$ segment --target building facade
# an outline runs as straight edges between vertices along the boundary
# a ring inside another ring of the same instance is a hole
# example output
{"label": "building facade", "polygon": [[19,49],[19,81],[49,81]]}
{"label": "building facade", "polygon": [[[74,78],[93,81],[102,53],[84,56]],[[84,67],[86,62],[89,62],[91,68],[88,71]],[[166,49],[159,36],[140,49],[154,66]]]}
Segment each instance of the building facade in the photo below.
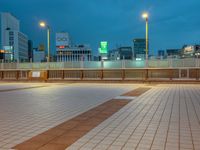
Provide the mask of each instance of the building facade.
{"label": "building facade", "polygon": [[181,51],[181,57],[184,58],[192,58],[197,57],[195,58],[200,58],[200,45],[184,45]]}
{"label": "building facade", "polygon": [[124,60],[122,59],[127,60],[132,60],[134,56],[133,55],[133,50],[131,46],[123,46],[125,47],[120,47],[116,49],[109,51],[109,55],[108,53],[109,56],[108,56],[110,60]]}
{"label": "building facade", "polygon": [[166,52],[168,58],[180,58],[181,56],[181,49],[167,49]]}
{"label": "building facade", "polygon": [[158,57],[159,59],[163,59],[165,56],[165,50],[158,50]]}
{"label": "building facade", "polygon": [[38,48],[35,48],[33,51],[33,62],[44,62],[45,60],[45,51],[38,50]]}
{"label": "building facade", "polygon": [[57,61],[61,62],[74,61],[91,61],[92,59],[92,51],[90,47],[85,45],[77,45],[79,46],[75,46],[63,49],[64,50],[60,49],[57,52]]}
{"label": "building facade", "polygon": [[87,45],[78,45],[72,46],[71,43],[69,35],[67,32],[58,32],[60,33],[56,33],[56,53],[57,61],[59,62],[76,61],[91,61],[92,59],[92,52],[91,48]]}
{"label": "building facade", "polygon": [[0,36],[1,34],[0,41],[0,48],[6,51],[5,57],[5,61],[27,61],[28,59],[28,37],[20,31],[20,23],[18,19],[9,13],[0,13]]}
{"label": "building facade", "polygon": [[133,41],[134,45],[133,43],[134,47],[133,45],[134,57],[134,58],[139,59],[143,59],[144,60],[146,56],[146,39],[134,39]]}

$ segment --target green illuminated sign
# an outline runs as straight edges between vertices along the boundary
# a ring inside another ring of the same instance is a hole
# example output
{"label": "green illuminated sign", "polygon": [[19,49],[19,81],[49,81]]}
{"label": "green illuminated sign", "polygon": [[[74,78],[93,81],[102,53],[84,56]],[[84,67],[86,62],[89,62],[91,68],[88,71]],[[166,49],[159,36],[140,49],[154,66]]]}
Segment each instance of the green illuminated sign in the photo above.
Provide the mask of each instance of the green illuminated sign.
{"label": "green illuminated sign", "polygon": [[108,42],[107,41],[104,41],[100,42],[100,50],[99,48],[100,54],[107,54],[108,52]]}

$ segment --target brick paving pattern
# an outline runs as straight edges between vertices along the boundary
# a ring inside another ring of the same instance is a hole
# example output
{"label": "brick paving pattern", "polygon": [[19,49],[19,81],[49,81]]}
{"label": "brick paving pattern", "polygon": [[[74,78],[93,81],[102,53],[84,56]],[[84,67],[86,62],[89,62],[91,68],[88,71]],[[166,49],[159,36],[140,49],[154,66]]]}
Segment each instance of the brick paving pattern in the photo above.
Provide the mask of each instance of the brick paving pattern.
{"label": "brick paving pattern", "polygon": [[81,137],[93,128],[99,124],[117,111],[129,102],[128,100],[111,100],[109,101],[104,103],[99,106],[88,111],[62,124],[39,135],[35,137],[34,137],[27,141],[14,147],[14,149],[21,150],[62,150],[72,144]]}
{"label": "brick paving pattern", "polygon": [[[108,118],[124,106],[130,102],[131,101],[126,99],[122,99],[120,98],[126,98],[126,96],[122,96],[127,94],[123,94],[119,99],[116,99],[110,100],[101,105],[94,108],[62,124],[39,135],[34,137],[29,140],[18,145],[14,147],[14,149],[21,150],[25,150],[29,149],[34,150],[62,150],[69,146],[95,127],[102,122]],[[136,95],[138,96],[144,93],[151,88],[139,88],[127,93],[132,93],[128,96],[132,95]],[[130,97],[127,98],[130,99]]]}
{"label": "brick paving pattern", "polygon": [[[18,144],[23,142],[60,124],[80,114],[105,102],[113,98],[131,90],[137,87],[137,85],[130,85],[110,84],[106,86],[103,84],[54,84],[56,83],[51,84],[41,83],[37,84],[33,83],[2,83],[0,86],[0,90],[2,90],[0,93],[0,150],[7,150],[13,147]],[[48,86],[46,87],[40,87],[38,86]],[[30,87],[38,87],[36,88],[28,88]],[[27,88],[23,90],[22,88]]]}
{"label": "brick paving pattern", "polygon": [[76,142],[74,144],[67,148],[67,150],[151,150],[200,150],[200,85],[158,85],[144,94],[139,97],[135,99],[131,102],[91,131]]}

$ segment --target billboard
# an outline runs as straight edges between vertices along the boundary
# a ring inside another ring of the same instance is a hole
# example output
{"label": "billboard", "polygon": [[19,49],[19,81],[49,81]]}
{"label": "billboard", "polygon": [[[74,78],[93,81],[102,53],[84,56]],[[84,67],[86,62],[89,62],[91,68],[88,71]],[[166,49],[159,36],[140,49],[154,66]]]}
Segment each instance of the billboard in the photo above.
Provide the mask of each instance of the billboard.
{"label": "billboard", "polygon": [[100,45],[99,52],[101,54],[107,54],[108,52],[108,42],[106,41],[102,41],[101,43],[100,41]]}
{"label": "billboard", "polygon": [[58,32],[60,33],[56,33],[56,46],[58,49],[61,45],[62,46],[66,47],[70,45],[69,34],[66,32]]}
{"label": "billboard", "polygon": [[184,49],[184,54],[191,54],[195,52],[195,47],[193,46],[186,46]]}

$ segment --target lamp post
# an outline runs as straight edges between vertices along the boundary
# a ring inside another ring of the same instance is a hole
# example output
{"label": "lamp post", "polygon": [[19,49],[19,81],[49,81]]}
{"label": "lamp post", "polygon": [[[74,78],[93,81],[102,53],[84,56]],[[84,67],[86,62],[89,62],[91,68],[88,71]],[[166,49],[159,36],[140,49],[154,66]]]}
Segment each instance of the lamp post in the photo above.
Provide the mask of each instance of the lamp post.
{"label": "lamp post", "polygon": [[47,49],[48,51],[47,62],[50,62],[50,29],[49,25],[48,25],[44,22],[42,21],[39,23],[40,27],[46,28],[45,27],[47,28]]}
{"label": "lamp post", "polygon": [[146,22],[146,67],[148,67],[148,58],[149,44],[149,35],[148,31],[149,33],[148,29],[149,27],[148,26],[148,22],[149,14],[145,12],[145,13],[142,14],[142,18],[144,18]]}

